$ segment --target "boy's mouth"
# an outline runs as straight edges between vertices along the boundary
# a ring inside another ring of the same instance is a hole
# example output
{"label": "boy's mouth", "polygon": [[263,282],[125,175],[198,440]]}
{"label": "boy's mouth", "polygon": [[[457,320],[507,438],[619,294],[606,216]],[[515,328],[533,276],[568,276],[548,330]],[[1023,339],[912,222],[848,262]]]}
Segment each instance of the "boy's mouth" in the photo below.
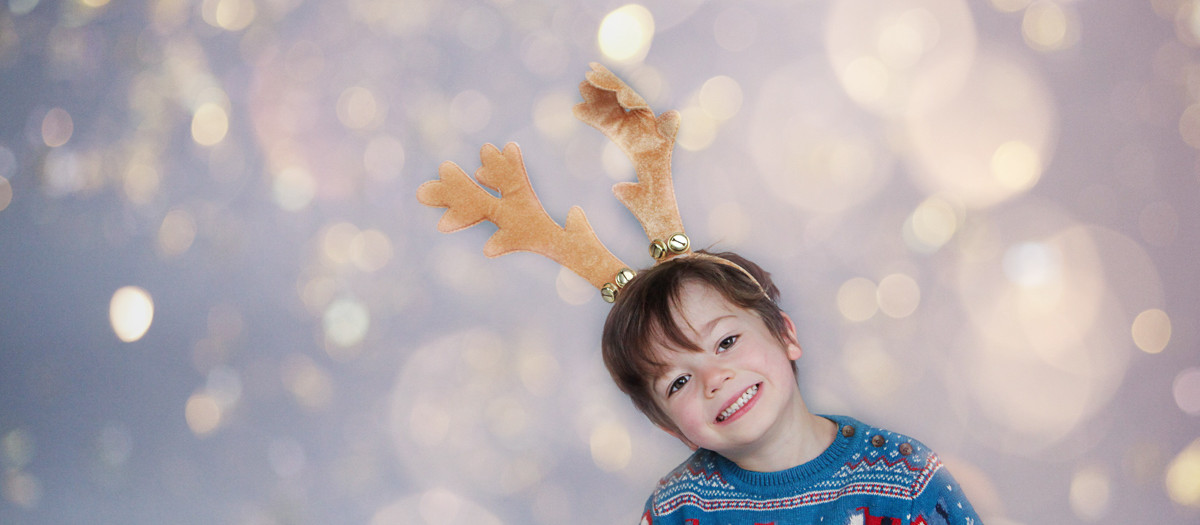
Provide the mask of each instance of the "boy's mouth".
{"label": "boy's mouth", "polygon": [[743,392],[736,400],[722,411],[716,418],[717,423],[723,422],[743,408],[758,392],[761,383],[756,383]]}

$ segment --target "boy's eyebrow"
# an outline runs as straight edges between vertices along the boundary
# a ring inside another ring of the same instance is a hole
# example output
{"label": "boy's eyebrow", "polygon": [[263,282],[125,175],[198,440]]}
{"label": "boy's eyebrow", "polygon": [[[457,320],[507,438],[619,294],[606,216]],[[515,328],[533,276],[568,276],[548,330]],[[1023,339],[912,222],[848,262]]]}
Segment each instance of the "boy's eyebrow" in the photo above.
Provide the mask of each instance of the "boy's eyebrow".
{"label": "boy's eyebrow", "polygon": [[716,325],[721,321],[728,318],[733,318],[737,317],[733,314],[727,314],[715,318],[711,320],[703,326],[704,330],[703,332],[697,332],[697,334],[706,337],[710,336]]}

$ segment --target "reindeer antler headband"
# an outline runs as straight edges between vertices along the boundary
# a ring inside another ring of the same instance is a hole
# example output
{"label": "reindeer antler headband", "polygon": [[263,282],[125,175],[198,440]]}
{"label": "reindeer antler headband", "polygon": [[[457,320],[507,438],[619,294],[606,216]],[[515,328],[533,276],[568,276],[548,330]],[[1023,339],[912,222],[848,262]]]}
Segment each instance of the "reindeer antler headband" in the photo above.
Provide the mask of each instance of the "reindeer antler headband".
{"label": "reindeer antler headband", "polygon": [[[439,168],[440,180],[424,182],[418,190],[417,199],[425,205],[448,208],[437,226],[440,231],[449,233],[466,228],[486,219],[499,226],[483,248],[486,256],[495,257],[515,251],[535,252],[554,260],[583,277],[597,287],[606,301],[613,302],[620,290],[636,273],[615,256],[599,241],[581,208],[576,206],[569,210],[564,228],[559,226],[546,212],[532,189],[519,149],[515,143],[507,143],[502,152],[489,143],[483,146],[480,155],[482,166],[474,174],[478,182],[500,193],[499,199],[479,186],[457,165],[447,160]],[[593,63],[579,89],[585,101],[574,107],[576,117],[601,131],[622,149],[634,164],[638,182],[621,182],[613,187],[614,194],[637,218],[651,241],[650,252],[657,264],[677,255],[690,253],[690,242],[684,231],[674,193],[671,174],[671,157],[680,120],[679,112],[671,110],[656,117],[644,99],[612,73],[599,64]]]}

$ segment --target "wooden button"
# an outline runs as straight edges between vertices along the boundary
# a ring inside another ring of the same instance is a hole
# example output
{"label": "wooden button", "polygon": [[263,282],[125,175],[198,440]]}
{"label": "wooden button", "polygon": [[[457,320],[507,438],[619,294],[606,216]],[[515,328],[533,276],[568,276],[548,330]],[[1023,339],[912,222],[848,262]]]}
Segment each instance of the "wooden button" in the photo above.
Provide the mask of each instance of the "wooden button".
{"label": "wooden button", "polygon": [[899,451],[901,455],[907,456],[913,453],[913,446],[909,443],[906,442],[899,445]]}
{"label": "wooden button", "polygon": [[871,444],[876,447],[881,447],[886,444],[886,440],[882,435],[876,435],[871,438]]}
{"label": "wooden button", "polygon": [[844,437],[849,438],[853,437],[856,433],[856,429],[850,425],[844,425],[841,429],[841,433]]}

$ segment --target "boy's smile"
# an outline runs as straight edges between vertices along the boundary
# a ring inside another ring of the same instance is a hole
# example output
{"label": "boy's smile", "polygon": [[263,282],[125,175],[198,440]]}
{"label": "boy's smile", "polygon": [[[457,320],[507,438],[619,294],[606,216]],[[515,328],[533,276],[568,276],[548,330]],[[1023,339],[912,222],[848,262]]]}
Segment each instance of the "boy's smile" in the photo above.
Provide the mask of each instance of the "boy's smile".
{"label": "boy's smile", "polygon": [[795,427],[807,415],[790,362],[799,357],[802,351],[795,342],[794,327],[787,318],[788,336],[783,343],[754,312],[734,306],[712,287],[699,283],[687,283],[681,290],[678,309],[672,314],[676,324],[700,351],[663,347],[656,348],[657,355],[666,365],[665,371],[653,381],[654,397],[679,430],[679,438],[690,445],[715,451],[735,461],[757,457],[764,451],[786,447],[799,432]]}

